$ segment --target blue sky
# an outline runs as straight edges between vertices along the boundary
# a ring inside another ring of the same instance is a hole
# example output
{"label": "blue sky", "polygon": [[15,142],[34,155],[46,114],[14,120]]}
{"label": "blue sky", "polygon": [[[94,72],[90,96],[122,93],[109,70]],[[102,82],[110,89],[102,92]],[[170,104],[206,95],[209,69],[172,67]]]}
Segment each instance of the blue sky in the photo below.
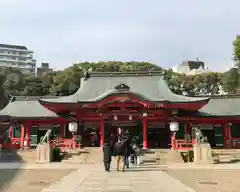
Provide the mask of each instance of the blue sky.
{"label": "blue sky", "polygon": [[142,61],[149,61],[164,67],[172,67],[184,60],[189,60],[198,58],[206,63],[212,71],[222,71],[232,65],[232,42],[237,34],[240,32],[240,14],[239,10],[240,4],[240,0],[170,0],[166,1],[160,0],[60,0],[43,0],[39,1],[27,0],[0,0],[1,13],[0,22],[0,43],[16,44],[25,45],[30,49],[35,51],[36,58],[38,63],[42,61],[50,62],[52,66],[57,69],[61,69],[79,61],[91,61],[116,60],[129,61],[133,60]]}

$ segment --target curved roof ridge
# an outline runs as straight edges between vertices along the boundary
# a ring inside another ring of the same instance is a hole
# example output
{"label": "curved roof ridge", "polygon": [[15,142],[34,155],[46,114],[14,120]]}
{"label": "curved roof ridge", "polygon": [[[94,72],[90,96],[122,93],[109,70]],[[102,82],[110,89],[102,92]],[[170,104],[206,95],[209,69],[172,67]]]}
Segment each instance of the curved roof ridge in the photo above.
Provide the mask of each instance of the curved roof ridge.
{"label": "curved roof ridge", "polygon": [[[201,100],[207,100],[211,98],[209,97],[192,97],[181,95],[179,95],[171,91],[167,82],[163,77],[161,77],[158,82],[158,86],[160,94],[161,95],[164,97],[164,95],[170,94],[168,96],[174,97],[178,99],[182,99],[184,103],[184,99],[186,103],[186,101]],[[164,88],[165,92],[160,92],[162,88],[163,90]],[[169,101],[171,101],[170,99]]]}
{"label": "curved roof ridge", "polygon": [[113,73],[106,72],[101,72],[102,76],[97,75],[92,78],[88,76],[87,80],[86,78],[81,78],[81,83],[80,87],[73,95],[61,97],[56,99],[45,99],[40,101],[55,103],[74,103],[87,101],[86,102],[92,101],[92,102],[96,101],[100,98],[104,97],[104,95],[108,95],[114,92],[116,86],[120,84],[124,84],[128,86],[130,91],[131,92],[151,102],[164,102],[180,103],[204,101],[210,98],[186,97],[188,96],[178,95],[171,91],[167,83],[159,72],[154,72],[155,75],[149,72],[144,72],[140,75],[129,73],[122,73],[116,72],[113,74],[117,74],[117,76],[112,76]]}

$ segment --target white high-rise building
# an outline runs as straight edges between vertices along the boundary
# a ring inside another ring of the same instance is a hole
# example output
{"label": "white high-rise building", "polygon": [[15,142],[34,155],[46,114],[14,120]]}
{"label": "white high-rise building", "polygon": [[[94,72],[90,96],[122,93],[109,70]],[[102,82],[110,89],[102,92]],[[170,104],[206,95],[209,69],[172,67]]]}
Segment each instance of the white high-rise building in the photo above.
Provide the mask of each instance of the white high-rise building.
{"label": "white high-rise building", "polygon": [[184,61],[178,66],[173,68],[173,71],[179,73],[187,75],[195,75],[199,74],[208,73],[210,72],[207,67],[206,68],[204,62],[198,60],[198,59],[194,61],[188,60],[189,61]]}
{"label": "white high-rise building", "polygon": [[0,68],[7,67],[17,68],[24,73],[35,73],[36,67],[36,61],[33,57],[33,51],[29,50],[28,50],[26,46],[12,45],[4,44],[0,44]]}

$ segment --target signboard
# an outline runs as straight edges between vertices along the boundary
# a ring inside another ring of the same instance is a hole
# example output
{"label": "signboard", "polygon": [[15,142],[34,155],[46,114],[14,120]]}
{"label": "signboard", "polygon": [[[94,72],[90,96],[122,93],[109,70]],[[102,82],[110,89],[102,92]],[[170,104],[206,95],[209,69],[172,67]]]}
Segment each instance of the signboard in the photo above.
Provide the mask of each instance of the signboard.
{"label": "signboard", "polygon": [[116,96],[118,97],[114,97],[112,101],[117,101],[124,102],[130,100],[132,100],[127,96]]}
{"label": "signboard", "polygon": [[148,128],[165,128],[166,124],[165,122],[151,122],[153,123],[148,123]]}

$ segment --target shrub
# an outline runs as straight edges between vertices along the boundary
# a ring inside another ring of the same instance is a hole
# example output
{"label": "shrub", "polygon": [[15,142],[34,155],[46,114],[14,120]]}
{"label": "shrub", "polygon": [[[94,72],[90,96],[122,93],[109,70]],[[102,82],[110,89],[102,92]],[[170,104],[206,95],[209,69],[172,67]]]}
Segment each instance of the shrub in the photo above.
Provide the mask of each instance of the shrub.
{"label": "shrub", "polygon": [[53,162],[57,162],[61,161],[61,152],[60,148],[56,147],[54,148],[52,148],[52,156]]}

